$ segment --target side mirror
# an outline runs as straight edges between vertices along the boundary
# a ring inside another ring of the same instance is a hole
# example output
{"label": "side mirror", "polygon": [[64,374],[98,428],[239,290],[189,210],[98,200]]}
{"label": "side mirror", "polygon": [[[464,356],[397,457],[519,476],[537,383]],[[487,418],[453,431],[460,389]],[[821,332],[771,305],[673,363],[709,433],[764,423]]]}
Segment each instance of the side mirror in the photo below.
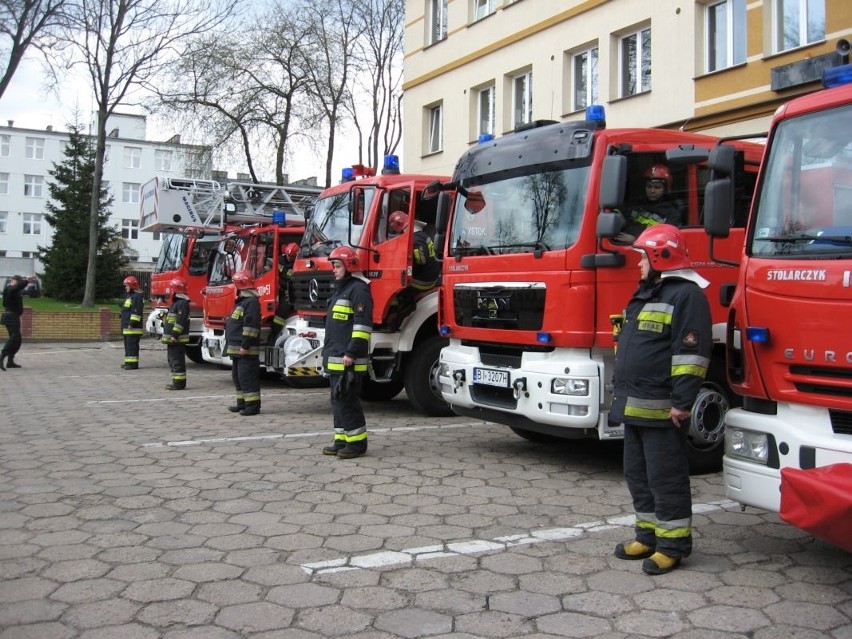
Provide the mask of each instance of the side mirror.
{"label": "side mirror", "polygon": [[480,212],[485,208],[486,202],[482,192],[478,190],[469,190],[464,205],[465,209],[472,214],[476,214]]}
{"label": "side mirror", "polygon": [[431,200],[438,196],[441,192],[443,190],[441,182],[438,180],[434,180],[426,185],[423,189],[421,193],[421,199],[426,201]]}
{"label": "side mirror", "polygon": [[352,224],[359,226],[364,224],[364,209],[365,195],[363,189],[355,187],[350,190],[349,208]]}
{"label": "side mirror", "polygon": [[709,181],[705,188],[705,198],[704,227],[707,234],[712,237],[725,238],[729,236],[733,210],[733,191],[730,177]]}
{"label": "side mirror", "polygon": [[615,237],[622,229],[624,223],[622,215],[616,212],[603,212],[598,215],[596,230],[599,237]]}
{"label": "side mirror", "polygon": [[622,155],[609,155],[604,158],[599,191],[599,209],[611,209],[618,208],[624,203],[627,174],[627,158]]}
{"label": "side mirror", "polygon": [[714,147],[710,153],[708,163],[710,167],[717,175],[726,176],[733,175],[736,167],[735,160],[736,149],[732,146],[727,144],[722,144]]}

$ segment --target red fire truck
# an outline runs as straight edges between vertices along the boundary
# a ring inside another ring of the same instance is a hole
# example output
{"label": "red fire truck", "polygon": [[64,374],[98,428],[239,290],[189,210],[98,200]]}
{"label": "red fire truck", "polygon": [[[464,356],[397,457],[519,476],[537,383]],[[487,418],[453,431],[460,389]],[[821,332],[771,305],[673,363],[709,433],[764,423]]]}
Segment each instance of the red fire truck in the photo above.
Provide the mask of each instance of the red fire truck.
{"label": "red fire truck", "polygon": [[[743,398],[741,407],[727,412],[724,474],[727,496],[738,502],[781,513],[781,518],[852,552],[852,269],[852,64],[826,70],[823,82],[830,88],[791,101],[779,108],[773,119],[747,231],[736,285],[727,288],[725,299],[729,301],[727,371],[732,386]],[[726,237],[730,195],[729,181],[720,178],[707,186],[707,230],[716,238]],[[714,163],[726,170],[729,158],[721,157]],[[838,46],[849,51],[848,42]]]}
{"label": "red fire truck", "polygon": [[[334,248],[344,245],[355,249],[360,264],[364,265],[362,275],[369,283],[374,305],[374,327],[370,343],[369,379],[364,385],[362,398],[369,401],[390,400],[404,389],[409,400],[418,411],[431,415],[450,414],[449,409],[441,397],[436,375],[439,351],[448,342],[437,333],[438,287],[416,294],[404,305],[400,296],[412,281],[414,231],[421,229],[428,233],[434,229],[437,199],[422,198],[424,186],[438,180],[447,180],[446,176],[400,175],[396,156],[387,156],[382,174],[377,176],[369,167],[357,166],[345,171],[343,182],[324,191],[318,199],[305,233],[291,281],[298,319],[282,349],[267,350],[268,364],[284,369],[288,379],[295,382],[321,376],[326,303],[330,296],[334,279],[328,256]],[[402,233],[394,233],[389,222],[390,215],[402,210],[411,222]]]}
{"label": "red fire truck", "polygon": [[[450,188],[456,196],[440,195],[438,238],[446,234],[439,332],[450,339],[440,358],[439,380],[444,398],[458,414],[508,425],[518,436],[535,441],[550,438],[621,439],[622,425],[607,423],[614,360],[612,316],[619,316],[638,284],[638,256],[621,230],[624,218],[641,205],[646,175],[664,165],[670,174],[669,197],[677,206],[693,266],[712,283],[706,294],[712,302],[718,299],[718,285],[732,277],[733,267],[716,266],[708,255],[706,234],[700,226],[705,186],[711,175],[705,161],[718,139],[671,130],[606,129],[602,107],[589,108],[587,121],[541,124],[475,145],[458,161]],[[724,309],[713,303],[717,356],[695,405],[689,431],[691,470],[697,473],[719,468],[722,452],[723,415],[734,399],[726,383],[723,364]],[[762,150],[758,144],[731,141],[738,165],[733,175],[738,196],[729,239],[716,247],[720,255],[739,255],[747,211]]]}
{"label": "red fire truck", "polygon": [[266,344],[275,332],[273,324],[279,296],[279,259],[283,248],[291,243],[300,243],[305,227],[305,216],[313,207],[316,198],[321,191],[319,187],[246,183],[230,183],[226,204],[228,224],[239,223],[239,227],[230,227],[221,237],[211,264],[207,285],[203,290],[203,333],[201,341],[201,350],[204,361],[226,366],[231,366],[230,358],[225,354],[226,346],[224,331],[227,318],[233,310],[236,294],[231,278],[237,270],[247,270],[253,274],[255,287],[259,291],[262,319],[261,344]]}

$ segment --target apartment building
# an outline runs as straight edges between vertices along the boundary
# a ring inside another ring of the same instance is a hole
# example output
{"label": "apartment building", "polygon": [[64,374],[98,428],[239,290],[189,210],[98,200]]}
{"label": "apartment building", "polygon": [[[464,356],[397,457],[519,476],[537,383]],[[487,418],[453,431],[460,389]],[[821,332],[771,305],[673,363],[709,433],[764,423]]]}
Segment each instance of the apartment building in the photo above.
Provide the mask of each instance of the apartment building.
{"label": "apartment building", "polygon": [[604,104],[609,127],[662,127],[732,136],[765,131],[776,107],[793,97],[820,88],[821,69],[842,63],[836,48],[839,39],[852,39],[852,1],[837,0],[406,0],[403,167],[406,172],[451,173],[459,156],[483,134],[499,136],[536,120],[568,121],[582,119],[588,104]]}
{"label": "apartment building", "polygon": [[[42,272],[38,246],[50,246],[52,230],[44,217],[50,179],[48,171],[64,160],[63,150],[69,138],[68,131],[57,131],[50,127],[44,130],[17,128],[11,120],[6,127],[0,126],[0,279],[15,273],[27,275]],[[110,221],[120,232],[126,243],[125,251],[131,262],[131,268],[145,270],[152,269],[158,255],[161,241],[158,234],[139,232],[139,206],[140,186],[155,177],[192,177],[209,179],[211,174],[211,152],[209,147],[181,144],[178,135],[167,141],[151,141],[146,139],[146,120],[144,116],[116,114],[109,119],[104,180],[113,197]]]}

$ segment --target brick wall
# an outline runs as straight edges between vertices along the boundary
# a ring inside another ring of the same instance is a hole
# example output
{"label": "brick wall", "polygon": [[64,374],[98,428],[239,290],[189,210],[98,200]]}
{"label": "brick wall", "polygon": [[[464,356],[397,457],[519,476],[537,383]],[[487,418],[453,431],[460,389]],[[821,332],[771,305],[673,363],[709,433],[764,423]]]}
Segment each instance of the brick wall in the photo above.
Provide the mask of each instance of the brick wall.
{"label": "brick wall", "polygon": [[53,312],[41,311],[35,312],[30,308],[25,307],[22,319],[22,337],[28,341],[73,341],[77,340],[86,341],[104,341],[121,338],[120,317],[119,312],[108,309],[101,309],[96,312]]}

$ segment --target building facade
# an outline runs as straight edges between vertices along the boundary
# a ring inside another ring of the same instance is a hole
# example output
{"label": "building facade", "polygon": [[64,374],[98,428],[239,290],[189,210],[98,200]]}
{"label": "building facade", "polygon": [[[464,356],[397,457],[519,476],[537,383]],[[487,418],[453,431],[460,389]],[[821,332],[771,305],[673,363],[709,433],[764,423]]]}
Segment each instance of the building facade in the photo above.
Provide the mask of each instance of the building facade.
{"label": "building facade", "polygon": [[[115,114],[108,120],[104,178],[105,184],[113,198],[110,221],[120,232],[126,243],[125,250],[132,269],[151,270],[157,258],[161,243],[159,234],[140,232],[140,186],[155,177],[192,177],[210,179],[212,153],[209,147],[181,144],[178,136],[164,142],[146,140],[146,120],[144,116]],[[51,244],[52,230],[44,217],[50,179],[48,172],[64,160],[63,150],[69,138],[68,131],[22,129],[9,122],[6,127],[0,127],[0,279],[15,273],[27,275],[40,273],[39,246],[46,247]]]}
{"label": "building facade", "polygon": [[819,89],[822,68],[840,64],[837,41],[852,39],[852,3],[847,0],[451,0],[406,0],[403,166],[406,172],[450,174],[461,154],[483,134],[502,135],[536,120],[566,121],[583,119],[588,104],[604,105],[609,127],[661,127],[728,135],[764,132],[777,106],[798,95]]}

